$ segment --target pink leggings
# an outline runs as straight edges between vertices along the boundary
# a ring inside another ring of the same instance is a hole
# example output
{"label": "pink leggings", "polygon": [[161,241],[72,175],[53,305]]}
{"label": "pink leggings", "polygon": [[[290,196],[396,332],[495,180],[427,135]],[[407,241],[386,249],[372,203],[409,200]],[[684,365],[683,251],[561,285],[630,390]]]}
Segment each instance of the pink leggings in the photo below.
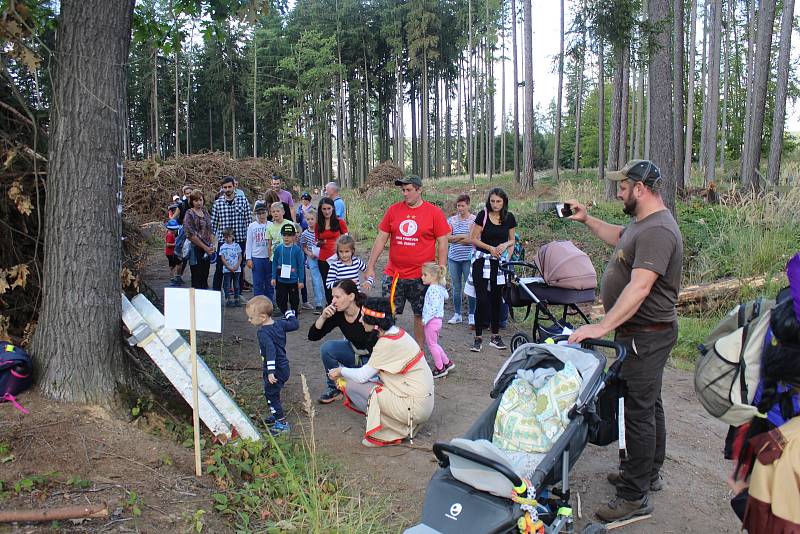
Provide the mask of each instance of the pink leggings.
{"label": "pink leggings", "polygon": [[442,327],[442,318],[432,318],[424,327],[424,331],[425,339],[434,362],[436,369],[442,369],[444,365],[450,362],[449,358],[438,342],[439,333]]}

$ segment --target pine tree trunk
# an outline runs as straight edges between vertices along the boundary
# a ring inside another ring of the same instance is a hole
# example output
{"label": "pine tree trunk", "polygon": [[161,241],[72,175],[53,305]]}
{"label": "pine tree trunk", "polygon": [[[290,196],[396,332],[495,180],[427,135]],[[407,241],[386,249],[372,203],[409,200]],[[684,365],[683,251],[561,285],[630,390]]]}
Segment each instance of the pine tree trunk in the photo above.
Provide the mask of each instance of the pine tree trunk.
{"label": "pine tree trunk", "polygon": [[684,149],[683,174],[684,178],[684,185],[691,182],[691,167],[693,151],[694,107],[695,103],[695,85],[694,80],[695,74],[696,52],[696,30],[697,0],[692,0],[691,5],[690,19],[689,56],[687,102],[686,125],[686,133]]}
{"label": "pine tree trunk", "polygon": [[734,3],[729,1],[728,4],[728,19],[725,25],[723,54],[724,60],[723,72],[724,82],[722,112],[722,121],[719,154],[720,162],[719,166],[724,176],[725,172],[725,163],[728,135],[728,112],[730,100],[730,26],[735,24],[735,17],[734,12],[735,8]]}
{"label": "pine tree trunk", "polygon": [[513,118],[513,140],[514,144],[513,148],[514,160],[514,177],[515,183],[520,183],[520,168],[519,147],[520,143],[519,136],[519,90],[518,67],[518,52],[517,29],[517,19],[516,0],[511,0],[512,32],[513,47],[512,45],[514,94],[513,103],[514,107]]}
{"label": "pine tree trunk", "polygon": [[402,171],[405,167],[404,152],[405,145],[404,132],[404,93],[401,64],[402,58],[399,54],[396,58],[396,65],[395,72],[396,86],[395,90],[396,94],[395,121],[396,125],[395,132],[395,162]]}
{"label": "pine tree trunk", "polygon": [[[62,0],[54,60],[53,100],[49,146],[48,190],[54,193],[46,196],[44,208],[50,222],[44,229],[43,293],[38,327],[33,338],[32,355],[39,368],[37,381],[43,395],[54,400],[111,406],[117,400],[120,387],[130,383],[130,374],[123,356],[120,326],[121,304],[122,173],[124,153],[124,138],[128,56],[134,2],[108,2],[100,0]],[[87,62],[86,55],[96,60]]]}
{"label": "pine tree trunk", "polygon": [[745,148],[742,159],[742,183],[744,188],[751,188],[756,195],[761,192],[761,179],[758,174],[761,154],[761,148],[766,102],[766,95],[770,68],[772,33],[776,4],[775,0],[765,0],[760,4],[758,18],[757,42],[754,58],[754,77],[753,77],[750,120],[750,134],[745,141]]}
{"label": "pine tree trunk", "polygon": [[700,67],[701,71],[700,98],[702,106],[701,135],[699,149],[699,165],[705,176],[705,171],[707,162],[706,157],[706,140],[708,132],[708,102],[707,81],[709,50],[708,42],[709,38],[709,4],[711,0],[704,0],[703,17],[703,30],[702,53]]}
{"label": "pine tree trunk", "polygon": [[418,153],[417,132],[417,117],[416,94],[416,84],[412,79],[410,93],[411,123],[411,137],[412,159],[411,166],[412,174],[419,174],[419,169],[418,165],[419,161]]}
{"label": "pine tree trunk", "polygon": [[445,118],[445,164],[446,162],[445,172],[446,176],[452,176],[452,120],[451,91],[450,82],[445,82],[446,107]]}
{"label": "pine tree trunk", "polygon": [[500,146],[499,172],[504,175],[507,169],[506,164],[506,137],[505,132],[506,120],[506,102],[505,98],[506,90],[506,63],[505,48],[506,44],[505,35],[505,23],[504,19],[501,31],[501,41],[502,45],[501,50],[501,113]]}
{"label": "pine tree trunk", "polygon": [[555,180],[559,180],[560,153],[561,145],[561,141],[560,137],[561,131],[561,118],[564,68],[564,59],[565,13],[564,0],[560,0],[560,48],[558,62],[558,82],[554,134],[553,172]]}
{"label": "pine tree trunk", "polygon": [[630,59],[630,50],[627,46],[624,51],[623,58],[622,88],[621,103],[621,111],[619,131],[618,154],[617,163],[620,168],[626,164],[628,152],[627,149],[627,136],[629,111]]}
{"label": "pine tree trunk", "polygon": [[597,105],[598,115],[598,179],[602,181],[605,180],[605,162],[604,158],[605,142],[605,74],[603,42],[599,39],[598,46],[598,101]]}
{"label": "pine tree trunk", "polygon": [[465,80],[463,64],[463,60],[460,55],[458,59],[459,76],[457,82],[457,95],[456,140],[456,174],[460,175],[464,174],[464,170],[462,166],[463,148],[463,133],[465,126],[462,117],[462,102]]}
{"label": "pine tree trunk", "polygon": [[575,142],[573,162],[573,169],[576,174],[579,172],[580,166],[581,119],[582,112],[584,79],[585,53],[586,53],[585,49],[581,52],[580,65],[577,71],[578,80],[576,98],[576,112],[575,122],[576,126],[575,131]]}
{"label": "pine tree trunk", "polygon": [[745,185],[744,161],[745,157],[745,152],[751,135],[752,113],[752,103],[754,72],[754,64],[757,18],[756,20],[755,6],[756,0],[747,0],[748,4],[748,38],[747,65],[745,86],[746,88],[744,126],[744,133],[742,143],[740,161],[740,182]]}
{"label": "pine tree trunk", "polygon": [[530,190],[533,186],[535,181],[534,160],[534,102],[532,42],[532,11],[531,0],[523,0],[524,22],[523,45],[524,76],[525,80],[524,115],[524,134],[523,138],[524,144],[524,175],[521,185],[523,190]]}
{"label": "pine tree trunk", "polygon": [[684,59],[685,55],[684,46],[684,0],[673,0],[673,94],[674,98],[673,127],[674,165],[672,170],[675,178],[676,187],[681,190],[685,187],[684,170],[683,144],[684,126]]}
{"label": "pine tree trunk", "polygon": [[[622,91],[624,67],[624,49],[621,47],[614,47],[613,51],[614,71],[614,77],[612,81],[611,112],[610,134],[608,141],[608,150],[606,156],[606,166],[607,170],[618,170],[620,163],[618,160],[619,156],[620,124],[622,112]],[[616,183],[606,183],[606,195],[608,199],[613,199],[616,193]]]}
{"label": "pine tree trunk", "polygon": [[257,51],[257,42],[254,37],[253,42],[254,53],[253,51],[253,113],[252,117],[253,121],[253,157],[256,158],[258,153],[257,146],[258,135],[257,130],[257,102],[258,98],[257,85],[258,58]]}
{"label": "pine tree trunk", "polygon": [[422,163],[422,179],[424,180],[430,177],[429,165],[430,161],[429,154],[429,136],[428,127],[429,113],[428,109],[429,91],[427,72],[427,51],[423,48],[422,79],[422,85],[420,93],[421,101],[421,127],[422,147],[421,151]]}
{"label": "pine tree trunk", "polygon": [[179,62],[178,48],[176,46],[175,55],[175,81],[174,85],[175,99],[175,112],[174,117],[175,139],[175,155],[177,156],[181,154],[180,143],[180,107],[179,103],[180,99],[179,82],[179,72],[178,68]]}
{"label": "pine tree trunk", "polygon": [[663,81],[672,79],[672,60],[669,48],[670,40],[670,0],[650,0],[648,4],[648,16],[651,24],[661,29],[654,37],[656,48],[650,59],[648,72],[650,100],[649,110],[651,129],[651,153],[649,159],[666,172],[662,172],[664,182],[661,194],[666,206],[675,214],[676,181],[668,170],[673,169],[673,160],[674,154],[672,121],[664,120],[673,113],[671,84]]}
{"label": "pine tree trunk", "polygon": [[643,64],[638,74],[638,81],[636,111],[636,121],[633,154],[633,159],[641,159],[643,156],[643,135],[645,119],[644,117],[645,109],[645,86],[646,78],[645,67]]}
{"label": "pine tree trunk", "polygon": [[152,91],[152,98],[153,126],[153,148],[152,152],[154,157],[157,159],[161,157],[159,127],[158,94],[158,60],[157,49],[154,48],[153,53]]}
{"label": "pine tree trunk", "polygon": [[[493,51],[487,35],[487,41],[485,57],[486,83],[485,99],[486,101],[485,114],[486,134],[485,138],[486,150],[486,172],[488,180],[491,181],[493,177],[494,169],[494,115],[493,111],[494,107],[494,96],[495,96],[492,64],[493,56]],[[487,5],[487,18],[488,16],[488,2]]]}
{"label": "pine tree trunk", "polygon": [[706,130],[705,160],[706,165],[704,183],[707,185],[716,179],[716,158],[719,104],[720,62],[720,57],[722,26],[722,0],[711,0],[709,16],[711,22],[709,35],[710,39],[709,54],[708,94],[707,98],[708,106],[704,111]]}
{"label": "pine tree trunk", "polygon": [[769,185],[775,186],[779,184],[781,157],[786,109],[786,104],[791,46],[792,28],[794,8],[794,0],[783,0],[777,70],[776,91],[768,166],[767,176]]}

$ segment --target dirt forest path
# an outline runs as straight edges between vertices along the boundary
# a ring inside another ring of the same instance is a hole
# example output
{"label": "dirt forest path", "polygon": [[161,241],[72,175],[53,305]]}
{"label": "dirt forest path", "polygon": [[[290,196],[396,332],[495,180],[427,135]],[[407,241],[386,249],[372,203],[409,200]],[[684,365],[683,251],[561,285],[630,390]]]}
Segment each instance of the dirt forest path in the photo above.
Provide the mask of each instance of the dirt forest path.
{"label": "dirt forest path", "polygon": [[[371,449],[361,446],[365,420],[338,403],[324,406],[316,404],[315,431],[317,448],[345,468],[347,477],[370,494],[383,494],[392,502],[399,524],[387,525],[386,532],[397,532],[419,520],[428,481],[437,467],[431,449],[434,441],[445,441],[463,434],[490,402],[488,395],[493,378],[508,353],[486,346],[480,354],[468,352],[472,336],[466,324],[444,325],[440,343],[458,367],[450,375],[436,382],[434,414],[411,445]],[[722,457],[722,446],[727,428],[723,424],[709,417],[695,399],[691,374],[668,367],[664,377],[663,395],[668,427],[667,459],[663,471],[665,489],[653,495],[655,510],[652,518],[619,530],[630,533],[731,533],[740,531],[738,520],[730,510],[728,489],[725,483],[729,465]],[[254,328],[248,324],[243,308],[224,308],[221,360],[211,368],[222,374],[223,381],[240,396],[246,396],[266,411],[261,390],[260,360]],[[319,353],[320,343],[307,340],[308,329],[317,316],[304,309],[299,315],[300,331],[288,335],[287,351],[291,367],[291,378],[284,392],[284,400],[293,428],[290,440],[308,433],[308,419],[302,411],[301,373],[306,376],[314,400],[325,389],[324,375]],[[613,495],[613,487],[607,483],[606,476],[617,464],[616,446],[601,448],[589,445],[571,472],[574,508],[576,504],[575,492],[580,494],[582,517],[579,526],[592,518],[593,510]],[[155,255],[143,274],[145,280],[160,296],[169,278],[163,255]],[[412,331],[412,316],[408,307],[398,321],[400,327]],[[207,338],[210,347],[220,347],[219,335]],[[514,330],[511,323],[503,333],[507,343]],[[327,339],[337,339],[342,337],[336,332]],[[447,318],[453,313],[451,306],[445,313]]]}

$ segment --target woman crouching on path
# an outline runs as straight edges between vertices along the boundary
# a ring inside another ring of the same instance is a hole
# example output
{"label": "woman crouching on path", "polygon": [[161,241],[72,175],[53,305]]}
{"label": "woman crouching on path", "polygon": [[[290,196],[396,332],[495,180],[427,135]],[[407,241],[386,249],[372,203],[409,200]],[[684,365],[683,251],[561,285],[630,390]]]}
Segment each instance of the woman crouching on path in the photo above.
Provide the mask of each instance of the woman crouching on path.
{"label": "woman crouching on path", "polygon": [[368,363],[359,368],[338,367],[330,370],[328,375],[331,380],[337,380],[337,384],[346,397],[345,405],[367,417],[365,435],[362,444],[369,447],[393,445],[413,436],[419,426],[430,418],[434,405],[434,385],[432,373],[415,338],[396,326],[388,298],[367,298],[363,307],[361,321],[366,332],[377,331],[379,337]]}
{"label": "woman crouching on path", "polygon": [[[309,330],[308,339],[317,342],[338,327],[346,339],[330,340],[322,344],[320,351],[321,358],[327,375],[330,370],[337,367],[358,367],[367,362],[378,339],[377,332],[365,330],[361,322],[361,307],[366,297],[359,292],[354,280],[346,279],[336,283],[332,289],[332,303],[325,307]],[[334,381],[329,378],[327,390],[319,397],[318,402],[322,404],[328,404],[342,398],[342,393],[337,389]]]}

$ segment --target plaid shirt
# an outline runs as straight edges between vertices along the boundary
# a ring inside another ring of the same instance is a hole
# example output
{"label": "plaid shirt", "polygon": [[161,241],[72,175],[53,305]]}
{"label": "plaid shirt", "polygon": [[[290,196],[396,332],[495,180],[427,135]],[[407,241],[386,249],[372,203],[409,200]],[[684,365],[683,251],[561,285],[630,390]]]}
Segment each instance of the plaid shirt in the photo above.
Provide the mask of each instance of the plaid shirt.
{"label": "plaid shirt", "polygon": [[219,241],[223,241],[223,233],[224,229],[229,228],[233,230],[234,234],[234,240],[238,242],[246,241],[247,229],[252,220],[252,216],[249,203],[246,198],[235,195],[233,201],[228,201],[223,195],[213,203],[211,218],[211,225],[214,233]]}

